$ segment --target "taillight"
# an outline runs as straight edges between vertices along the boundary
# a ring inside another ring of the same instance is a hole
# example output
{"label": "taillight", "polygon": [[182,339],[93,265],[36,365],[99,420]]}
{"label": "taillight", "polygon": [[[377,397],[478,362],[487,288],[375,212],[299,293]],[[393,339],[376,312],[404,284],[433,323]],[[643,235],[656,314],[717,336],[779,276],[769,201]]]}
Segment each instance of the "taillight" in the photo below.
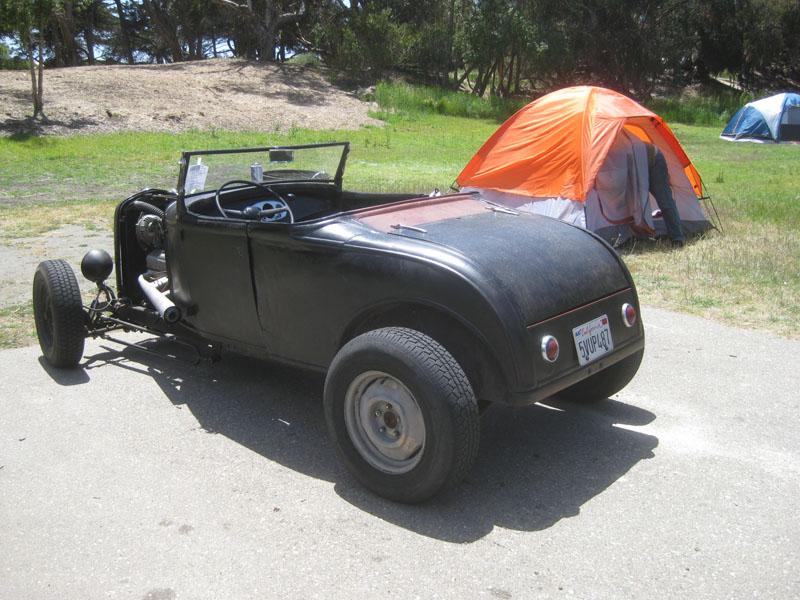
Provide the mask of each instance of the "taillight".
{"label": "taillight", "polygon": [[542,357],[548,362],[552,363],[556,361],[559,355],[559,345],[557,340],[552,336],[548,335],[542,338],[541,347]]}
{"label": "taillight", "polygon": [[625,325],[630,328],[635,324],[637,317],[636,309],[629,303],[624,303],[621,308],[622,318]]}

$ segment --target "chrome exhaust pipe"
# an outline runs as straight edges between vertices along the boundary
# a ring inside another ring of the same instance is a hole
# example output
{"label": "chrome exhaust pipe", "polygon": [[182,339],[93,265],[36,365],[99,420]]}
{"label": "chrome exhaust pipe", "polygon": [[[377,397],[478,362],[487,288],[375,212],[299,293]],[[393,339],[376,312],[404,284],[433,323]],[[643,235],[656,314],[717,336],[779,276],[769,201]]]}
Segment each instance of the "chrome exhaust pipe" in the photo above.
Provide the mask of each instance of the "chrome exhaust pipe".
{"label": "chrome exhaust pipe", "polygon": [[166,295],[159,290],[155,284],[146,280],[142,274],[138,278],[138,282],[142,290],[152,304],[167,323],[175,323],[181,319],[182,315],[181,309],[176,306]]}

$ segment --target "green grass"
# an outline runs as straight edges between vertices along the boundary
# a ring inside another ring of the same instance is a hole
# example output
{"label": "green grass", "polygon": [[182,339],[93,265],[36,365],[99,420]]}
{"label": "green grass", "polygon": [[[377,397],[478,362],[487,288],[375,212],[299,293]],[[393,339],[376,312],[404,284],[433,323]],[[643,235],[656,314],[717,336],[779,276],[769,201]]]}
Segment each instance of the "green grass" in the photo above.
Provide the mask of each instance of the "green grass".
{"label": "green grass", "polygon": [[[496,96],[482,98],[469,94],[433,87],[391,82],[381,82],[376,86],[374,94],[367,98],[378,103],[380,108],[379,117],[392,122],[423,114],[436,114],[450,116],[486,119],[502,122],[531,101],[531,97],[500,98]],[[656,97],[645,104],[669,123],[680,123],[692,125],[725,125],[734,114],[746,103],[754,99],[750,94],[736,92],[722,92],[711,96],[689,95],[668,98]]]}
{"label": "green grass", "polygon": [[[411,111],[395,116],[385,127],[370,127],[352,131],[311,131],[296,128],[285,134],[196,131],[179,135],[132,133],[61,138],[0,138],[0,245],[69,223],[110,230],[114,206],[119,200],[145,186],[174,187],[181,150],[350,140],[351,148],[344,185],[355,190],[429,192],[436,188],[446,190],[473,154],[498,126],[496,120],[446,116],[430,112]],[[643,304],[688,312],[735,325],[763,329],[790,337],[800,337],[800,246],[795,239],[800,226],[800,146],[732,143],[719,139],[720,126],[703,126],[669,123],[698,168],[721,218],[724,233],[712,232],[676,251],[661,242],[636,243],[622,254],[634,275]],[[0,307],[0,348],[30,342],[33,329],[29,307]]]}
{"label": "green grass", "polygon": [[374,99],[382,110],[381,116],[387,120],[414,114],[431,114],[478,119],[487,119],[502,122],[531,100],[523,98],[505,99],[494,96],[482,98],[473,95],[434,87],[418,86],[399,83],[381,82],[375,88]]}
{"label": "green grass", "polygon": [[646,103],[647,107],[670,123],[677,123],[703,125],[720,125],[724,127],[737,111],[748,102],[754,99],[750,94],[744,93],[725,92],[709,96],[687,95],[671,98],[655,98]]}
{"label": "green grass", "polygon": [[775,225],[793,230],[800,230],[800,163],[800,145],[736,143],[719,139],[721,128],[717,126],[693,127],[679,124],[671,127],[703,178],[704,184],[719,210],[730,218]]}
{"label": "green grass", "polygon": [[768,330],[789,337],[800,338],[800,243],[796,242],[800,225],[800,145],[733,143],[718,138],[722,126],[694,126],[678,124],[671,127],[703,177],[705,187],[721,219],[723,233],[712,231],[678,252],[661,242],[640,242],[622,253],[634,276],[643,303],[687,312],[733,325]]}
{"label": "green grass", "polygon": [[130,133],[59,138],[13,137],[0,138],[0,161],[7,167],[0,171],[0,205],[19,202],[29,203],[120,199],[144,187],[161,187],[169,189],[176,185],[181,151],[350,140],[352,145],[347,165],[346,182],[350,187],[367,191],[395,190],[424,191],[449,187],[457,174],[454,165],[464,165],[478,147],[497,126],[491,121],[429,115],[399,121],[387,127],[368,127],[352,131],[313,131],[296,128],[284,134],[247,133],[215,131],[178,134]]}

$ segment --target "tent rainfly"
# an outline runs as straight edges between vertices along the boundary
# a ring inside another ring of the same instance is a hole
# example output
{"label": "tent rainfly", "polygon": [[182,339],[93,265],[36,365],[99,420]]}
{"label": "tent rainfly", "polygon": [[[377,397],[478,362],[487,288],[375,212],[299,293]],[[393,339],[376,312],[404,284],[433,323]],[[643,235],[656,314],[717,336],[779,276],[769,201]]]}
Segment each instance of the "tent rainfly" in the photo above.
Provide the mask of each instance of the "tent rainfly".
{"label": "tent rainfly", "polygon": [[582,226],[615,243],[621,243],[633,235],[664,235],[666,230],[655,200],[649,193],[648,162],[645,141],[654,144],[664,155],[668,166],[670,183],[685,233],[695,233],[712,227],[699,204],[703,184],[697,171],[671,130],[659,116],[622,94],[595,86],[579,86],[562,89],[544,96],[523,108],[510,118],[485,142],[456,179],[463,191],[477,191],[486,199],[517,209],[550,216]]}
{"label": "tent rainfly", "polygon": [[782,93],[748,103],[738,111],[728,123],[720,137],[730,141],[744,141],[760,143],[775,143],[800,142],[800,94],[794,93]]}

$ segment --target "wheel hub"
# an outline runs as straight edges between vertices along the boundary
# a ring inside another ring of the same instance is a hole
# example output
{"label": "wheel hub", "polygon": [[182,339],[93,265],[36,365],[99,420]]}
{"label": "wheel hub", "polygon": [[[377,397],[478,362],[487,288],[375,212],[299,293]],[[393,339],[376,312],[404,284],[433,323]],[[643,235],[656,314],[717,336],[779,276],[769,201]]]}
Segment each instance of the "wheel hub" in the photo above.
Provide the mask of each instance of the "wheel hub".
{"label": "wheel hub", "polygon": [[357,451],[372,466],[382,471],[393,474],[405,473],[414,468],[421,458],[425,440],[425,420],[415,398],[402,382],[385,373],[370,370],[355,378],[348,389],[345,401],[345,419],[348,433]]}
{"label": "wheel hub", "polygon": [[383,416],[384,423],[388,428],[393,429],[397,428],[398,424],[399,424],[399,420],[396,414],[388,410]]}

